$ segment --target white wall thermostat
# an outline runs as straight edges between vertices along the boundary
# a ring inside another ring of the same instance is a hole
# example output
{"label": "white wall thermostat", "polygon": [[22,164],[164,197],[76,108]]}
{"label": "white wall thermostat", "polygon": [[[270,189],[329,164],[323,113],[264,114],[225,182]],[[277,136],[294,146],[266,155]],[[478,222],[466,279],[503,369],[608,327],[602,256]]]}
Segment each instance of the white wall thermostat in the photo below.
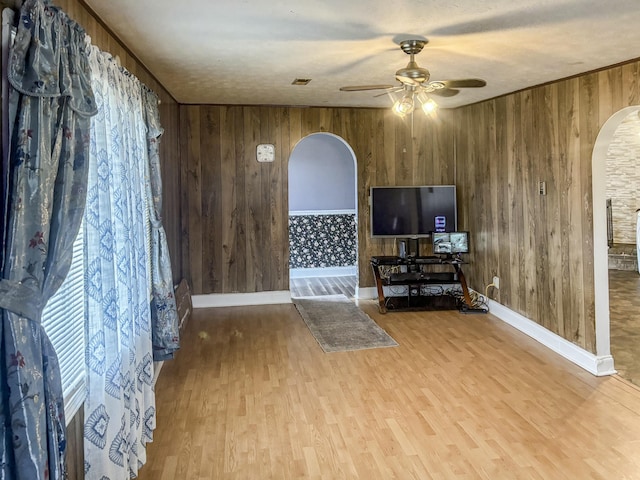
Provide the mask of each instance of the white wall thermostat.
{"label": "white wall thermostat", "polygon": [[256,157],[258,162],[273,162],[275,157],[275,146],[272,144],[258,144],[256,151]]}

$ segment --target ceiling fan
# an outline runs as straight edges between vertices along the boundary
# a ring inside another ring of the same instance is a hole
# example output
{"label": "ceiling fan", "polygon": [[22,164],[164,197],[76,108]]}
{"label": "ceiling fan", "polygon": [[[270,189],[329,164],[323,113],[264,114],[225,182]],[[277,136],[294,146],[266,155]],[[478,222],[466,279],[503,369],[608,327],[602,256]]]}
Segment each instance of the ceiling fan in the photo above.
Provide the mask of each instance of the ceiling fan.
{"label": "ceiling fan", "polygon": [[485,87],[486,81],[479,79],[467,79],[436,81],[430,81],[430,72],[425,68],[420,67],[415,60],[415,55],[421,52],[424,46],[429,42],[425,39],[413,39],[400,42],[400,47],[405,53],[410,55],[410,60],[407,66],[396,71],[395,77],[401,83],[397,85],[378,85],[344,86],[339,90],[349,92],[375,90],[385,90],[384,94],[404,91],[403,97],[394,103],[393,110],[396,114],[403,116],[412,112],[415,107],[415,97],[419,100],[425,113],[432,113],[437,108],[437,104],[431,99],[431,95],[450,97],[458,94],[461,88],[470,88]]}

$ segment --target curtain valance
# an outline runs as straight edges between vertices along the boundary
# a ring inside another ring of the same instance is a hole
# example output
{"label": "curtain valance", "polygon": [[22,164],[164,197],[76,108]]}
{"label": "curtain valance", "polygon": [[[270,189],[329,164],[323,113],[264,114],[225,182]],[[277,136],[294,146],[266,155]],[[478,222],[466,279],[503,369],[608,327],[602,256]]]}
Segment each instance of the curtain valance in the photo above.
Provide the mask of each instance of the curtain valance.
{"label": "curtain valance", "polygon": [[160,118],[158,110],[158,105],[159,101],[157,95],[147,87],[143,87],[145,99],[145,115],[147,126],[147,135],[149,139],[157,139],[163,135],[164,130],[160,122]]}
{"label": "curtain valance", "polygon": [[9,81],[17,91],[30,96],[51,97],[70,96],[69,106],[80,115],[91,116],[97,112],[96,103],[92,89],[88,57],[88,45],[84,29],[58,8],[37,0],[27,0],[22,10],[12,51],[8,76]]}

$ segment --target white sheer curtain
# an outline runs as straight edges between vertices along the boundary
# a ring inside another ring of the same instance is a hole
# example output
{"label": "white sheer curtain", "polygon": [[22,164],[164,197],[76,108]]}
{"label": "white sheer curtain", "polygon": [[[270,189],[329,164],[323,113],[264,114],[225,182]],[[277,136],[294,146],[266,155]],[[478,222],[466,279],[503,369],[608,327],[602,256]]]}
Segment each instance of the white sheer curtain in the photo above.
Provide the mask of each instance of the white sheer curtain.
{"label": "white sheer curtain", "polygon": [[151,294],[151,276],[149,260],[149,228],[148,207],[145,192],[148,187],[148,160],[147,135],[141,85],[136,78],[123,72],[110,56],[93,47],[90,58],[94,90],[99,113],[93,119],[91,129],[89,185],[86,212],[86,257],[87,345],[86,354],[88,381],[88,393],[85,405],[85,444],[86,480],[134,478],[146,459],[145,446],[152,438],[152,432],[155,427],[155,400],[152,388],[153,368],[150,302]]}

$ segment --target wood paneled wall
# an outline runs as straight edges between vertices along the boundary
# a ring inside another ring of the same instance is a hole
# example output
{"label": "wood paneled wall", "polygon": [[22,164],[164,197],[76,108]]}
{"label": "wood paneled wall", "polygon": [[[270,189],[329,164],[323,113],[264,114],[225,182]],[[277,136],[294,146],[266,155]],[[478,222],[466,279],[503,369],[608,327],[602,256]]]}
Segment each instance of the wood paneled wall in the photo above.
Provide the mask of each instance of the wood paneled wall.
{"label": "wood paneled wall", "polygon": [[[483,291],[495,275],[500,276],[500,290],[492,296],[504,305],[595,354],[595,334],[592,171],[592,153],[597,135],[608,118],[620,109],[638,103],[638,61],[624,65],[543,86],[456,110],[457,183],[460,200],[461,226],[472,232],[473,247],[467,274],[473,288]],[[546,181],[546,195],[539,195],[539,184]]]}
{"label": "wood paneled wall", "polygon": [[[619,66],[528,90],[440,114],[436,122],[416,114],[413,125],[390,114],[387,110],[369,109],[181,106],[181,151],[188,157],[182,170],[183,200],[182,226],[189,239],[183,243],[182,262],[196,294],[284,290],[288,288],[287,187],[287,159],[298,141],[311,133],[328,132],[341,136],[354,149],[358,164],[359,285],[364,287],[374,285],[368,262],[370,255],[394,253],[394,242],[369,238],[368,188],[372,185],[454,183],[458,186],[459,226],[472,232],[473,247],[467,274],[472,287],[483,293],[495,274],[500,277],[500,291],[489,291],[502,304],[595,354],[595,335],[591,155],[599,129],[615,111],[638,102],[638,61]],[[276,143],[278,155],[275,164],[259,165],[254,158],[256,145],[263,142]],[[546,183],[546,195],[539,195],[539,182]]]}
{"label": "wood paneled wall", "polygon": [[[357,160],[359,281],[361,286],[374,286],[368,257],[375,254],[394,253],[394,241],[370,239],[368,196],[371,185],[450,184],[454,181],[453,125],[450,113],[445,112],[435,122],[418,115],[402,120],[386,109],[306,108],[231,106],[199,106],[180,107],[183,199],[182,229],[189,234],[183,244],[182,262],[195,294],[289,290],[288,191],[288,159],[295,145],[303,138],[313,133],[324,132],[340,136],[352,147]],[[255,150],[258,143],[273,143],[276,147],[276,161],[270,164],[259,164],[255,159]]]}

